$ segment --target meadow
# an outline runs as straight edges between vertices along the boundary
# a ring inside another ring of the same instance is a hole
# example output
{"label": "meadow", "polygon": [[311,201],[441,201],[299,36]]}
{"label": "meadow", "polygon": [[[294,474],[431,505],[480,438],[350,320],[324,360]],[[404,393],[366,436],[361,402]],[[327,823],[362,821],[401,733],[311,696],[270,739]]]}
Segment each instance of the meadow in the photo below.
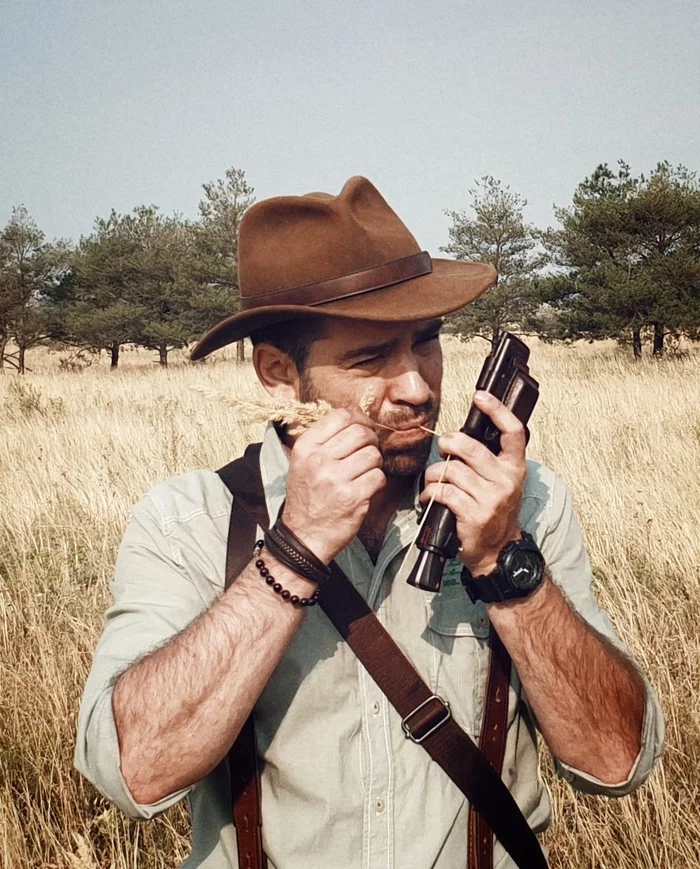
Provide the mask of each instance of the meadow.
{"label": "meadow", "polygon": [[[28,355],[29,374],[0,373],[0,868],[5,869],[163,869],[177,866],[188,850],[186,813],[179,808],[150,824],[136,824],[124,818],[71,769],[78,702],[107,603],[112,564],[133,503],[157,481],[199,467],[220,467],[261,434],[261,426],[238,425],[233,411],[190,390],[195,383],[238,394],[257,394],[251,363],[237,365],[229,354],[196,366],[174,352],[170,369],[161,370],[146,351],[126,350],[119,371],[110,372],[105,359],[77,374],[60,369],[58,355],[37,349]],[[624,641],[649,674],[666,712],[667,744],[663,762],[642,790],[618,802],[581,795],[553,776],[546,757],[542,767],[554,801],[554,824],[547,838],[553,866],[579,869],[683,869],[700,865],[700,355],[694,349],[673,359],[634,361],[613,344],[552,347],[532,342],[531,370],[541,383],[542,396],[533,418],[529,454],[554,468],[570,485],[592,558],[597,593]],[[445,398],[440,430],[460,427],[486,344],[446,340]]]}

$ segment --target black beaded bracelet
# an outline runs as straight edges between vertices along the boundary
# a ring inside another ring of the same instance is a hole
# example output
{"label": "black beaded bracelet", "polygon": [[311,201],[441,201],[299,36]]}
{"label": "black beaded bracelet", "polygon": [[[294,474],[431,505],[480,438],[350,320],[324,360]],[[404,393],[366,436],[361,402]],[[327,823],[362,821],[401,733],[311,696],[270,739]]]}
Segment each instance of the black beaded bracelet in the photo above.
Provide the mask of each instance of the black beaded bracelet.
{"label": "black beaded bracelet", "polygon": [[300,607],[310,607],[316,605],[321,590],[317,587],[313,594],[310,598],[301,597],[292,593],[281,585],[270,572],[263,559],[258,557],[260,554],[264,545],[264,540],[258,540],[255,545],[253,555],[256,559],[255,566],[268,586],[285,601]]}

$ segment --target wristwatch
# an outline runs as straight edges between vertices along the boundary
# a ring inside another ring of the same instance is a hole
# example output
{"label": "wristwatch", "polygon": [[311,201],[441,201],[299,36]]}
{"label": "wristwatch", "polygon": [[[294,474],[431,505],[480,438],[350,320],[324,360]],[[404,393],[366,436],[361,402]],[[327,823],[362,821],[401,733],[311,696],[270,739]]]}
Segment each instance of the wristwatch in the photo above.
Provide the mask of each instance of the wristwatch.
{"label": "wristwatch", "polygon": [[538,588],[543,579],[545,567],[544,558],[530,534],[522,532],[522,539],[508,543],[499,553],[496,570],[487,575],[474,577],[465,565],[462,570],[461,581],[473,604],[480,600],[487,603],[502,602],[526,597]]}

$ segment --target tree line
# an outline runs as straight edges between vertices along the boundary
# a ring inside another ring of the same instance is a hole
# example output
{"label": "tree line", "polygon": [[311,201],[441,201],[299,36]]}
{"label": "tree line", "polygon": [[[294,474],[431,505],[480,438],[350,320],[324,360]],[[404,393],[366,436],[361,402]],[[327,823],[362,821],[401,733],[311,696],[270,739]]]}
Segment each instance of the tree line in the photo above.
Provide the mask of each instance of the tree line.
{"label": "tree line", "polygon": [[[129,343],[156,351],[160,364],[167,367],[169,351],[187,346],[216,322],[238,308],[237,253],[238,226],[243,213],[254,200],[253,191],[242,170],[228,169],[224,178],[204,185],[196,221],[178,215],[166,216],[155,205],[135,207],[129,215],[112,211],[108,217],[96,219],[92,232],[73,246],[63,239],[49,243],[23,206],[16,208],[0,237],[0,363],[24,372],[26,351],[36,344],[46,344],[91,353],[108,351],[112,368],[118,367],[121,348]],[[8,354],[8,341],[12,340],[17,349]]]}
{"label": "tree line", "polygon": [[485,176],[472,191],[471,212],[451,212],[450,243],[441,249],[458,259],[476,259],[492,263],[500,273],[498,285],[452,318],[457,332],[464,335],[479,335],[494,341],[505,327],[551,341],[597,340],[613,338],[631,347],[635,359],[641,356],[644,342],[650,343],[653,355],[662,356],[668,338],[700,339],[700,185],[696,174],[683,167],[660,162],[651,173],[634,177],[624,160],[614,169],[603,163],[577,186],[570,206],[553,208],[560,228],[539,229],[527,223],[522,215],[526,200],[496,179]]}
{"label": "tree line", "polygon": [[[524,220],[525,199],[501,181],[486,175],[470,191],[469,209],[445,212],[451,218],[448,243],[440,249],[454,258],[492,263],[500,274],[497,286],[448,320],[448,328],[458,335],[496,341],[504,328],[554,341],[615,339],[630,346],[635,358],[641,357],[646,342],[655,356],[662,356],[669,338],[700,340],[700,186],[696,173],[662,162],[650,173],[636,177],[622,160],[613,168],[603,163],[577,186],[570,205],[553,209],[560,227],[540,229]],[[129,215],[115,212],[96,220],[92,232],[74,245],[65,240],[48,241],[23,206],[17,207],[0,235],[0,364],[25,372],[27,349],[42,343],[86,353],[107,352],[115,369],[123,345],[138,345],[155,351],[159,363],[166,367],[170,350],[187,346],[209,327],[238,308],[237,233],[242,214],[254,201],[254,190],[242,170],[230,168],[223,179],[204,184],[196,221],[162,214],[157,206],[138,206]]]}

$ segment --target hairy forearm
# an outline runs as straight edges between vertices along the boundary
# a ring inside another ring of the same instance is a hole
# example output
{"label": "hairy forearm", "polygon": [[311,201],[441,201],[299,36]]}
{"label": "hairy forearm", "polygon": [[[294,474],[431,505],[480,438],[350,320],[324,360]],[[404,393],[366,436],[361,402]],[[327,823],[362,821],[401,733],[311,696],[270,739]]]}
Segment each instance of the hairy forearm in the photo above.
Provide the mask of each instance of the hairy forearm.
{"label": "hairy forearm", "polygon": [[489,605],[489,614],[495,628],[509,651],[543,735],[554,755],[565,763],[610,784],[626,780],[639,751],[645,703],[645,689],[641,677],[626,656],[583,621],[574,611],[554,583],[547,577],[540,588],[527,600]]}
{"label": "hairy forearm", "polygon": [[[303,619],[305,611],[281,600],[261,579],[256,568],[251,563],[221,598],[206,612],[164,646],[146,656],[121,675],[115,685],[112,701],[120,748],[121,772],[136,801],[148,805],[206,776],[226,754]],[[311,596],[314,587],[265,554],[265,559],[272,573],[285,587],[302,596]]]}

